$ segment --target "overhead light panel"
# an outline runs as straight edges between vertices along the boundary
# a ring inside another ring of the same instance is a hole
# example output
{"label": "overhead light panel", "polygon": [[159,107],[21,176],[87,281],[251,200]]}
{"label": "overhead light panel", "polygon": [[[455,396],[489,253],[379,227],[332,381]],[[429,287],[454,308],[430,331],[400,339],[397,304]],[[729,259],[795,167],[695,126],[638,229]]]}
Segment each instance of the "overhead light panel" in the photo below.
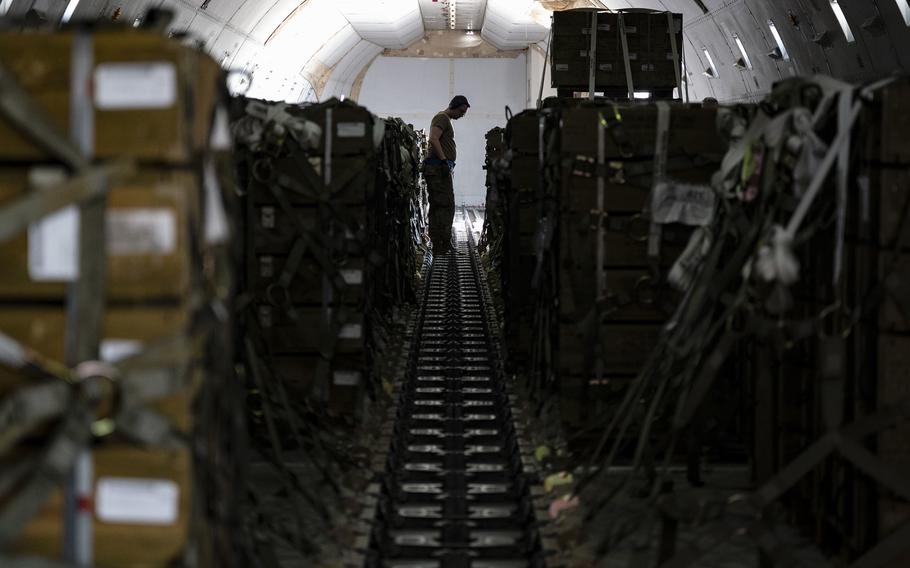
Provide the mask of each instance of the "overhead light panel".
{"label": "overhead light panel", "polygon": [[910,2],[907,0],[894,0],[897,4],[899,10],[907,26],[910,26]]}
{"label": "overhead light panel", "polygon": [[855,37],[847,19],[838,1],[839,0],[830,0],[832,10],[842,29],[848,43],[852,43],[855,42]]}
{"label": "overhead light panel", "polygon": [[789,60],[790,58],[789,54],[785,46],[781,36],[775,24],[771,19],[768,22],[769,29],[777,45],[777,50],[770,53],[769,56],[773,59]]}
{"label": "overhead light panel", "polygon": [[741,39],[739,38],[737,34],[733,34],[733,37],[740,51],[744,65],[743,67],[750,70],[753,69],[753,65]]}
{"label": "overhead light panel", "polygon": [[635,92],[634,93],[634,99],[641,100],[646,100],[651,98],[653,94],[649,91],[637,91]]}
{"label": "overhead light panel", "polygon": [[2,16],[6,14],[10,8],[12,3],[12,0],[0,0],[0,16]]}
{"label": "overhead light panel", "polygon": [[712,78],[718,77],[717,67],[716,66],[711,55],[707,49],[708,48],[704,48],[703,52],[707,59],[709,66],[704,72],[705,76]]}
{"label": "overhead light panel", "polygon": [[75,11],[78,5],[80,0],[69,0],[68,4],[67,4],[62,17],[61,23],[65,23],[69,22]]}

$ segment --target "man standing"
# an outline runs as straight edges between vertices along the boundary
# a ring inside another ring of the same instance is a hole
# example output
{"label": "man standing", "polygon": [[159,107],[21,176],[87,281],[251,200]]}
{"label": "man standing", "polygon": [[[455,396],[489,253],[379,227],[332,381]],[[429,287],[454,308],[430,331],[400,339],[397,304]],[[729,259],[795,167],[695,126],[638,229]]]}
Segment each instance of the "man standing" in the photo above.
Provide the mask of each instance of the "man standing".
{"label": "man standing", "polygon": [[433,246],[434,255],[439,256],[452,250],[451,233],[455,207],[452,175],[457,157],[452,120],[458,120],[464,116],[470,106],[466,97],[461,94],[453,98],[447,109],[435,115],[432,120],[429,138],[429,154],[424,163],[424,174],[427,184],[429,196],[429,233]]}

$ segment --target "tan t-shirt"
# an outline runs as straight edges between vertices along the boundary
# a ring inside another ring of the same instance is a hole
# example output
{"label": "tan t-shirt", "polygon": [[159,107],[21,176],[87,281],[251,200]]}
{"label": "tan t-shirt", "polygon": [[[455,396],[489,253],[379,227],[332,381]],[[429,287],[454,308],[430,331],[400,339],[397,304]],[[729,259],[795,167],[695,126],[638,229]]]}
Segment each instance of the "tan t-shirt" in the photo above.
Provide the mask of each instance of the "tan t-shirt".
{"label": "tan t-shirt", "polygon": [[457,153],[456,150],[456,145],[454,137],[454,129],[451,120],[446,113],[443,111],[435,115],[431,123],[431,127],[439,127],[442,131],[440,138],[440,144],[445,154],[445,158],[449,160],[455,161]]}

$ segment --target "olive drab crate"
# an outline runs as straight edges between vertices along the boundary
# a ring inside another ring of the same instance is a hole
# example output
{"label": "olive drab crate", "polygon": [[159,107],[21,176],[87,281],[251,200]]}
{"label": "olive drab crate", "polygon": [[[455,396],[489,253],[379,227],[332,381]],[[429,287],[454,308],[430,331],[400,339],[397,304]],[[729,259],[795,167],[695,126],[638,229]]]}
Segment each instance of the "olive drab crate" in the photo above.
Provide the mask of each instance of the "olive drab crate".
{"label": "olive drab crate", "polygon": [[506,348],[506,367],[511,373],[527,367],[530,359],[533,310],[531,288],[535,265],[534,240],[540,219],[541,173],[541,126],[548,113],[527,110],[510,119],[503,134],[505,154],[497,169],[497,182],[503,230],[500,269],[500,284],[503,302],[503,337]]}
{"label": "olive drab crate", "polygon": [[110,29],[0,34],[0,203],[4,229],[0,245],[0,326],[6,353],[0,366],[0,414],[7,437],[0,452],[0,472],[6,480],[0,496],[0,557],[22,555],[61,559],[66,525],[65,482],[78,454],[92,463],[93,473],[83,480],[81,522],[90,524],[93,563],[99,566],[169,566],[190,554],[206,565],[223,565],[210,547],[221,520],[208,517],[208,498],[217,490],[197,491],[209,476],[209,460],[226,459],[213,444],[222,435],[206,411],[229,376],[210,353],[231,353],[230,324],[211,308],[229,303],[233,284],[225,247],[230,237],[227,211],[228,181],[222,164],[230,158],[225,81],[219,65],[202,52],[147,30]]}
{"label": "olive drab crate", "polygon": [[[743,534],[757,558],[837,558],[854,565],[903,566],[910,554],[904,535],[910,521],[910,503],[903,485],[908,469],[907,315],[908,220],[910,216],[910,193],[900,177],[907,169],[908,144],[885,132],[908,119],[899,102],[909,94],[907,80],[892,78],[865,85],[850,85],[823,76],[781,80],[757,107],[733,115],[737,138],[711,180],[719,202],[706,226],[696,230],[669,277],[686,293],[600,434],[601,444],[590,459],[602,472],[587,478],[579,499],[593,501],[587,516],[607,529],[626,522],[610,489],[640,471],[648,478],[649,491],[661,491],[663,522],[656,556],[669,565],[701,565],[710,551],[680,547],[676,531],[688,519],[684,504],[698,488],[659,487],[673,461],[685,455],[690,481],[697,486],[704,432],[710,427],[745,445],[746,453],[735,460],[749,471],[752,481],[736,498],[744,507],[722,512],[701,528],[716,542],[731,542]],[[783,541],[772,551],[765,546],[765,531],[806,535],[799,543]],[[647,462],[685,436],[690,440],[662,465]],[[708,494],[718,488],[709,486],[697,498],[708,507],[725,507]],[[638,451],[630,456],[621,453],[626,440],[638,440]],[[622,459],[629,459],[631,474],[611,470]],[[649,507],[643,499],[630,513],[641,516]],[[606,541],[600,537],[587,540],[592,549],[602,548]]]}
{"label": "olive drab crate", "polygon": [[246,271],[243,287],[250,298],[246,318],[257,361],[246,363],[269,370],[269,376],[279,381],[296,400],[327,403],[333,413],[353,415],[359,412],[367,395],[375,396],[378,388],[372,368],[383,329],[402,306],[415,300],[416,252],[422,241],[419,138],[413,129],[398,119],[381,120],[350,101],[331,100],[320,104],[290,105],[240,98],[235,102],[234,135],[242,152],[238,170],[245,189],[244,219]]}
{"label": "olive drab crate", "polygon": [[239,167],[245,191],[244,244],[246,273],[243,287],[251,293],[248,327],[263,351],[263,359],[293,396],[321,400],[337,410],[352,411],[364,382],[364,343],[366,335],[362,313],[369,259],[366,254],[367,207],[373,198],[380,129],[378,119],[360,106],[335,100],[313,105],[287,105],[242,99],[235,101],[234,131],[238,148],[242,149]]}
{"label": "olive drab crate", "polygon": [[243,376],[248,408],[245,418],[257,472],[250,513],[263,532],[257,544],[265,555],[288,546],[287,518],[297,519],[290,531],[296,544],[290,552],[306,565],[331,565],[353,553],[351,539],[360,538],[356,518],[363,518],[366,495],[352,495],[344,488],[368,481],[373,471],[368,465],[377,433],[370,426],[387,403],[406,325],[415,304],[426,229],[426,192],[419,173],[426,139],[398,118],[379,119],[352,101],[289,104],[236,97],[231,112],[242,201],[237,223],[241,227],[244,270],[238,305],[241,338],[237,362]]}
{"label": "olive drab crate", "polygon": [[592,79],[595,90],[612,97],[624,98],[636,91],[648,91],[657,98],[670,98],[674,89],[680,87],[683,49],[682,14],[644,10],[622,10],[615,12],[580,9],[554,12],[551,65],[551,86],[566,94],[576,91],[588,92]]}
{"label": "olive drab crate", "polygon": [[[668,274],[690,239],[694,226],[705,222],[705,211],[714,205],[709,183],[729,143],[716,128],[718,110],[692,105],[620,105],[549,100],[544,109],[516,115],[507,126],[507,139],[510,143],[512,196],[517,178],[528,196],[514,204],[505,199],[506,223],[503,252],[503,295],[509,356],[524,361],[532,388],[557,392],[562,422],[570,428],[583,428],[604,413],[605,407],[641,369],[680,296],[668,283]],[[510,344],[510,314],[524,315],[515,325]],[[506,279],[506,267],[513,267],[512,280]]]}
{"label": "olive drab crate", "polygon": [[485,180],[486,191],[484,224],[480,240],[478,244],[478,249],[486,254],[493,270],[499,270],[503,232],[502,207],[502,193],[506,186],[499,180],[500,162],[504,157],[505,150],[504,143],[504,128],[496,127],[486,133],[485,162],[483,167],[486,173]]}

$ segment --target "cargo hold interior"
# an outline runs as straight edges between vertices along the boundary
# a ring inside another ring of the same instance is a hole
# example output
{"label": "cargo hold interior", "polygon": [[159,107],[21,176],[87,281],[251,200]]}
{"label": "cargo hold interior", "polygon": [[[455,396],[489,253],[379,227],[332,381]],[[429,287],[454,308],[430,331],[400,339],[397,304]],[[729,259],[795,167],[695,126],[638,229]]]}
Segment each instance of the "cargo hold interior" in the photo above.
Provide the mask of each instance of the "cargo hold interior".
{"label": "cargo hold interior", "polygon": [[910,565],[910,105],[910,0],[0,0],[0,568],[469,568],[900,567]]}

